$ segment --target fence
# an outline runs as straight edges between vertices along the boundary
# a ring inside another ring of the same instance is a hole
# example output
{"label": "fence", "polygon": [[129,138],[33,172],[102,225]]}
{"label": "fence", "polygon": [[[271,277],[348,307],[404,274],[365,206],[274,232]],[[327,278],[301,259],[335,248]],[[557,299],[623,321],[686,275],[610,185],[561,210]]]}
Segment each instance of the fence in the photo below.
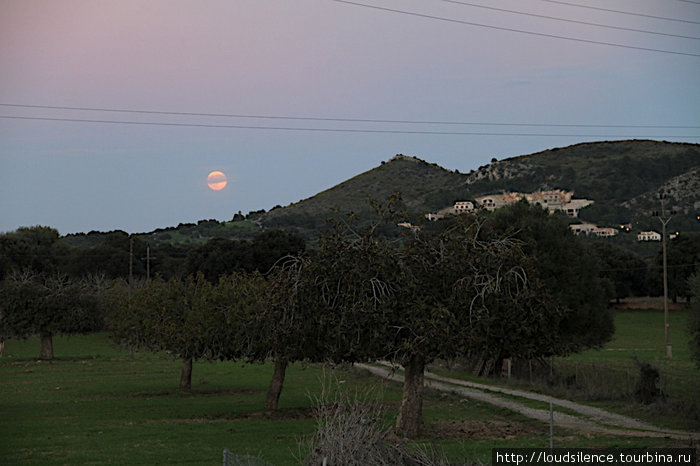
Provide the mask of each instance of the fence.
{"label": "fence", "polygon": [[[537,361],[522,360],[513,362],[511,372],[515,378],[536,386],[546,386],[548,391],[564,395],[575,394],[587,400],[633,400],[640,381],[640,370],[638,366],[621,367],[597,363],[555,359],[546,359]],[[670,370],[659,369],[659,379],[656,386],[664,398],[680,402],[697,404],[700,397],[700,377],[675,373]]]}
{"label": "fence", "polygon": [[236,455],[231,453],[227,448],[223,450],[223,466],[272,466],[271,464],[258,457],[247,455]]}

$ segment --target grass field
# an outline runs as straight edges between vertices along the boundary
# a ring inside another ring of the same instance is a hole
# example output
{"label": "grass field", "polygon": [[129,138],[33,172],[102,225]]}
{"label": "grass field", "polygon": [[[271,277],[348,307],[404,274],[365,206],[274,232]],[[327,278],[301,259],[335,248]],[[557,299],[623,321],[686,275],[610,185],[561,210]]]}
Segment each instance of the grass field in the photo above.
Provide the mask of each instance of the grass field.
{"label": "grass field", "polygon": [[[228,447],[233,453],[260,456],[274,465],[299,464],[299,443],[315,430],[309,395],[319,394],[322,379],[332,372],[347,388],[364,387],[378,382],[367,374],[351,369],[329,370],[317,365],[289,367],[278,412],[265,412],[262,407],[272,369],[270,365],[243,365],[232,362],[196,362],[194,368],[192,394],[181,394],[176,390],[181,362],[165,356],[138,352],[132,360],[129,353],[112,346],[105,334],[55,339],[56,361],[37,361],[38,339],[6,342],[5,357],[0,359],[0,464],[220,464],[223,449]],[[415,445],[433,444],[455,460],[476,459],[488,462],[493,447],[545,447],[549,445],[548,427],[505,410],[439,393],[428,392],[424,404],[426,434]],[[626,361],[628,351],[640,353],[650,338],[627,326],[648,326],[649,322],[630,313],[619,313],[618,318],[618,335],[611,345],[626,350],[601,352],[580,355],[581,360]],[[554,439],[558,447],[626,447],[685,446],[683,442],[664,439],[633,439],[576,434],[561,430]],[[386,385],[381,389],[387,422],[393,422],[400,397],[400,386]],[[697,370],[683,360],[678,336],[678,348],[674,347],[680,369],[697,376]]]}
{"label": "grass field", "polygon": [[[674,310],[670,316],[670,339],[673,345],[673,359],[665,359],[665,352],[663,327],[664,319],[662,310],[625,310],[615,312],[616,332],[612,340],[601,348],[588,350],[566,357],[553,358],[553,372],[549,368],[549,361],[540,367],[531,382],[526,374],[521,374],[521,379],[491,379],[489,383],[532,390],[588,403],[648,421],[661,426],[680,429],[700,430],[700,370],[690,358],[687,329],[689,310]],[[639,376],[637,361],[649,363],[660,371],[660,387],[666,395],[665,399],[647,406],[633,402],[634,393]],[[437,374],[479,382],[484,380],[469,374],[443,368],[433,368]]]}

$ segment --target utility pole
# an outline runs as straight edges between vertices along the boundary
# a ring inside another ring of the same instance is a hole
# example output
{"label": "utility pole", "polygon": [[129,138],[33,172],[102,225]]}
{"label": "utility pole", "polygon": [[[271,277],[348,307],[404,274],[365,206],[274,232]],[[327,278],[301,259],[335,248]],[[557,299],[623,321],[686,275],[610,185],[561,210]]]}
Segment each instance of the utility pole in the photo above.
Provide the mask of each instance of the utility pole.
{"label": "utility pole", "polygon": [[672,346],[670,341],[669,330],[668,294],[667,261],[667,240],[668,240],[666,227],[671,218],[674,213],[673,210],[667,213],[665,207],[665,201],[667,198],[667,193],[660,193],[659,197],[661,204],[661,212],[657,212],[653,213],[660,219],[662,226],[662,246],[663,268],[664,305],[664,330],[666,359],[672,359]]}
{"label": "utility pole", "polygon": [[134,237],[130,236],[130,241],[129,262],[129,287],[130,289],[133,285],[133,238]]}
{"label": "utility pole", "polygon": [[147,281],[150,281],[150,264],[152,259],[156,258],[150,255],[150,244],[147,244],[146,253],[146,258],[141,258],[146,260],[146,264],[147,278],[146,276]]}

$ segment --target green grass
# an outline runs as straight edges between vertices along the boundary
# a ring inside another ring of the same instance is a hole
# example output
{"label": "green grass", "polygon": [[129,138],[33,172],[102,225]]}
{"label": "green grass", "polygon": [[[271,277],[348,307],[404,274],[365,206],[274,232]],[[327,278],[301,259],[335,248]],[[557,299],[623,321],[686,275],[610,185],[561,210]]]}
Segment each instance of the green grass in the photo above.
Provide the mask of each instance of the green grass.
{"label": "green grass", "polygon": [[[300,440],[310,437],[315,428],[309,395],[319,394],[321,379],[332,373],[350,389],[377,384],[377,379],[364,372],[349,369],[332,371],[317,365],[292,365],[288,370],[279,410],[273,413],[263,411],[262,406],[272,369],[271,365],[244,365],[234,362],[195,362],[192,393],[182,394],[176,390],[181,362],[162,354],[136,353],[131,360],[129,353],[111,345],[105,334],[75,337],[56,337],[54,344],[57,359],[49,362],[36,360],[39,344],[36,338],[25,341],[8,341],[0,365],[0,464],[219,464],[224,447],[235,453],[259,456],[276,465],[298,464]],[[508,411],[449,394],[428,391],[424,401],[426,436],[412,445],[430,444],[455,459],[471,458],[489,462],[492,447],[546,447],[549,443],[547,426]],[[682,444],[666,439],[632,439],[579,436],[563,431],[557,433],[556,443],[561,446],[673,446]],[[381,390],[387,423],[393,423],[400,401],[400,386],[388,383]]]}
{"label": "green grass", "polygon": [[[663,427],[693,430],[700,429],[700,371],[692,360],[688,344],[689,336],[686,329],[689,316],[688,310],[672,311],[670,315],[670,339],[673,345],[673,359],[666,359],[663,329],[663,310],[628,310],[617,312],[615,316],[616,333],[611,341],[599,349],[591,349],[563,358],[554,358],[554,371],[562,377],[552,384],[548,379],[548,367],[530,385],[529,380],[482,379],[469,374],[437,368],[430,369],[439,374],[475,382],[536,391],[587,403],[644,420]],[[665,400],[646,406],[634,402],[633,394],[639,375],[639,371],[636,360],[649,362],[661,372],[660,386],[667,396]],[[578,382],[569,387],[562,379],[567,375]]]}
{"label": "green grass", "polygon": [[616,331],[612,340],[601,349],[587,350],[569,357],[573,361],[593,362],[603,364],[608,363],[623,365],[634,366],[634,358],[655,363],[663,367],[683,372],[687,372],[693,369],[688,342],[687,330],[689,314],[689,310],[678,310],[669,312],[669,334],[673,349],[673,358],[669,360],[665,358],[664,323],[663,311],[657,310],[627,310],[616,312],[615,319]]}

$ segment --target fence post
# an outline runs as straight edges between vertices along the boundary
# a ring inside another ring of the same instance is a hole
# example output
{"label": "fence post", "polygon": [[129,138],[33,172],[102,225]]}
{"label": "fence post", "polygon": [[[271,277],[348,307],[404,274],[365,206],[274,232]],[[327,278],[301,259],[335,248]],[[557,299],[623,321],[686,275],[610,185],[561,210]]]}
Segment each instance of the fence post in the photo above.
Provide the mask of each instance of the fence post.
{"label": "fence post", "polygon": [[550,380],[554,379],[553,378],[553,356],[550,356]]}
{"label": "fence post", "polygon": [[226,447],[223,451],[223,460],[222,465],[225,466],[231,466],[231,453]]}
{"label": "fence post", "polygon": [[550,402],[550,450],[553,449],[553,435],[554,430],[553,427],[554,423],[553,418],[553,405],[551,401]]}

